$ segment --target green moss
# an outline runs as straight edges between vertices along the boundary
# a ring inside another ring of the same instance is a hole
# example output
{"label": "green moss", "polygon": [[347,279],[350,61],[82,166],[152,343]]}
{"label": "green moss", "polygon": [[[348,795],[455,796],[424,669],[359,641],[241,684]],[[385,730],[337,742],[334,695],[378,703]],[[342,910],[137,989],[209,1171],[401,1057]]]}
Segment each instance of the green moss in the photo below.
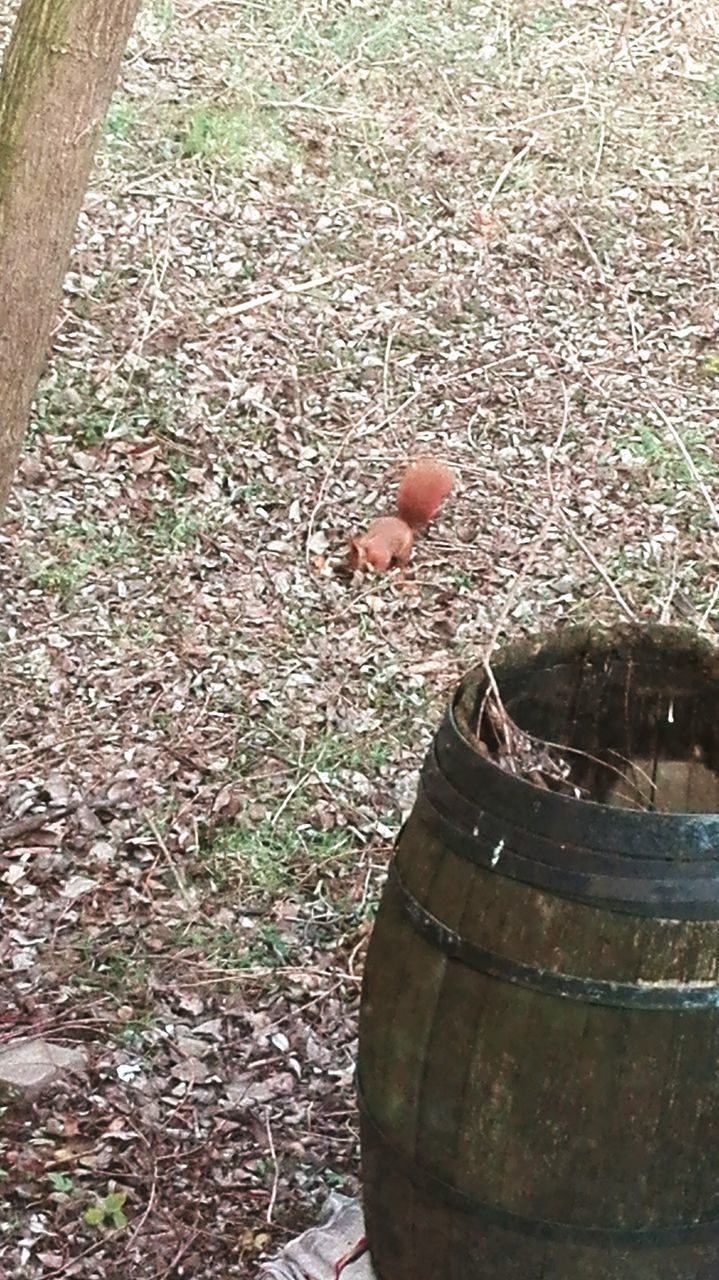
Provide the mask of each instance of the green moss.
{"label": "green moss", "polygon": [[32,122],[38,100],[42,100],[44,91],[43,74],[65,42],[69,16],[77,0],[28,0],[21,8],[15,21],[0,73],[0,224],[2,213],[2,202],[6,197],[16,165],[22,161],[25,135]]}

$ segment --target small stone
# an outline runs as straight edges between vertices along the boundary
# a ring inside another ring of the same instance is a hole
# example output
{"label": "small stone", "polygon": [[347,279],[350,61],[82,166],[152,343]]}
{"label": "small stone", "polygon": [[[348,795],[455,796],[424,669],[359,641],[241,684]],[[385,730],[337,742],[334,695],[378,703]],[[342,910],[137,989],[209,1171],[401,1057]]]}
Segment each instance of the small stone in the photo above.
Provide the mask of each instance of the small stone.
{"label": "small stone", "polygon": [[79,897],[97,887],[97,881],[93,880],[89,878],[77,875],[70,878],[61,891],[62,896],[74,899]]}
{"label": "small stone", "polygon": [[204,1040],[197,1037],[187,1036],[178,1036],[176,1041],[178,1050],[186,1057],[193,1059],[198,1059],[205,1056],[210,1052],[211,1046]]}
{"label": "small stone", "polygon": [[19,468],[19,472],[22,478],[26,483],[31,484],[36,483],[45,477],[45,468],[39,458],[35,455],[28,455],[21,462]]}
{"label": "small stone", "polygon": [[48,1087],[64,1071],[84,1071],[86,1067],[86,1056],[82,1049],[61,1046],[39,1039],[16,1040],[0,1052],[0,1085],[31,1094]]}
{"label": "small stone", "polygon": [[191,1086],[204,1083],[210,1075],[209,1069],[203,1064],[195,1058],[188,1058],[174,1066],[171,1073],[173,1077]]}

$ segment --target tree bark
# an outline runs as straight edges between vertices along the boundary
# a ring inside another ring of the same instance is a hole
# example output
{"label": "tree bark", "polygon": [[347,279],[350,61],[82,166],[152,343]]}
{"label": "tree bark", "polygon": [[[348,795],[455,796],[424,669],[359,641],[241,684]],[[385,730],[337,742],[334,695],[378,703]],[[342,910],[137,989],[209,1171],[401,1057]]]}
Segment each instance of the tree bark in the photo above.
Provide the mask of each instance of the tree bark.
{"label": "tree bark", "polygon": [[35,389],[47,352],[94,153],[139,0],[22,0],[0,73],[0,517],[4,508],[21,448]]}

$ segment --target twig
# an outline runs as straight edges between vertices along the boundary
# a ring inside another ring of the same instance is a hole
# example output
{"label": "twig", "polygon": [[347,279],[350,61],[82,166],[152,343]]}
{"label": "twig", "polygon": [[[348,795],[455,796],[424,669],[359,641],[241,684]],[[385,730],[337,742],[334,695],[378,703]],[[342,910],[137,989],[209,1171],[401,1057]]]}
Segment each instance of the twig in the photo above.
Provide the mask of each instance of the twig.
{"label": "twig", "polygon": [[195,1242],[199,1233],[194,1230],[179,1246],[168,1266],[157,1276],[156,1280],[164,1280],[164,1277],[169,1276],[175,1269],[183,1256]]}
{"label": "twig", "polygon": [[628,620],[632,622],[637,622],[635,614],[603,566],[597,559],[584,539],[576,531],[573,526],[569,515],[564,509],[560,508],[559,513],[562,518],[569,533],[607,585],[617,601]]}
{"label": "twig", "polygon": [[305,742],[305,735],[303,730],[300,744],[300,748],[296,768],[298,776],[294,784],[286,794],[272,817],[270,821],[270,825],[274,830],[282,814],[297,792],[303,787],[314,772],[314,767],[302,774],[302,768],[304,756]]}
{"label": "twig", "polygon": [[483,714],[492,699],[495,718],[493,722],[496,732],[498,727],[497,716],[501,721],[505,739],[510,743],[513,725],[504,707],[491,665],[491,659],[501,630],[505,624],[518,592],[535,562],[550,528],[555,521],[556,498],[552,473],[553,461],[561,447],[568,423],[569,411],[569,395],[566,384],[562,381],[563,397],[563,416],[555,443],[547,460],[547,475],[551,506],[526,560],[512,583],[483,654],[481,662],[487,678],[488,686],[478,717],[477,734],[479,738]]}
{"label": "twig", "polygon": [[574,529],[569,514],[557,503],[552,472],[553,459],[562,440],[568,419],[569,401],[566,384],[562,383],[564,398],[564,418],[559,438],[552,455],[547,459],[547,482],[553,506],[561,518],[571,536],[609,587],[623,611],[630,621],[636,621],[634,613],[604,568],[597,560],[585,541]]}
{"label": "twig", "polygon": [[701,617],[700,624],[702,628],[708,624],[712,612],[719,598],[719,580],[715,585],[715,586],[708,604]]}
{"label": "twig", "polygon": [[117,1227],[104,1232],[101,1240],[95,1241],[81,1252],[63,1262],[59,1268],[45,1274],[44,1280],[56,1280],[73,1272],[76,1273],[77,1264],[82,1260],[91,1256],[123,1233],[125,1227]]}
{"label": "twig", "polygon": [[519,590],[537,559],[550,528],[555,521],[557,503],[552,472],[552,464],[561,447],[568,424],[569,410],[569,396],[566,384],[562,383],[564,401],[562,422],[551,452],[547,460],[547,475],[551,506],[526,559],[513,581],[496,622],[482,658],[482,664],[489,679],[493,681],[490,664],[500,633],[506,622]]}
{"label": "twig", "polygon": [[[344,974],[343,977],[302,1005],[294,1005],[285,1013],[263,1029],[263,1036],[269,1036],[289,1021],[303,1014],[309,1009],[315,1007],[323,1001],[328,999],[337,991],[341,989],[344,983]],[[367,939],[362,939],[360,945],[364,945]],[[258,1066],[258,1062],[253,1062],[254,1069]],[[272,1057],[268,1062],[277,1060]]]}
{"label": "twig", "polygon": [[[84,1018],[68,1018],[64,1021],[58,1017],[48,1017],[31,1023],[19,1016],[16,1022],[0,1033],[0,1046],[19,1038],[31,1038],[40,1034],[47,1035],[53,1034],[56,1039],[63,1038],[71,1041],[76,1037],[76,1032],[90,1031],[98,1027],[112,1025],[116,1020],[109,1015],[103,1017],[95,1016]],[[104,1003],[109,1003],[110,996],[102,998]]]}
{"label": "twig", "polygon": [[270,1111],[268,1107],[266,1114],[266,1129],[273,1167],[274,1172],[272,1189],[266,1215],[266,1220],[269,1226],[272,1222],[273,1214],[277,1196],[279,1181],[279,1168],[270,1120]]}
{"label": "twig", "polygon": [[507,60],[510,70],[514,71],[514,59],[511,20],[509,3],[506,2],[504,16],[504,31]]}
{"label": "twig", "polygon": [[615,38],[606,67],[607,72],[611,69],[620,46],[634,15],[634,0],[629,0],[626,11],[623,17]]}
{"label": "twig", "polygon": [[[366,268],[370,264],[365,260],[345,266],[332,272],[298,283],[288,283],[276,289],[228,308],[222,308],[214,312],[213,319],[221,319],[230,318],[282,299],[286,296],[300,294],[325,285]],[[409,244],[396,251],[391,251],[381,254],[375,265],[379,264],[392,258],[402,258],[410,254],[419,252],[438,237],[441,233],[438,228],[434,227],[418,242]]]}
{"label": "twig", "polygon": [[347,963],[348,967],[348,973],[354,977],[354,963],[357,955],[367,943],[367,937],[362,937],[355,945],[349,955]]}
{"label": "twig", "polygon": [[385,413],[389,412],[389,392],[390,370],[390,359],[391,351],[396,329],[393,327],[389,332],[386,343],[383,364],[383,395],[384,409]]}
{"label": "twig", "polygon": [[663,603],[660,615],[660,622],[664,624],[668,623],[670,616],[672,603],[678,584],[677,570],[678,568],[678,545],[675,541],[673,552],[672,571],[672,575],[668,593]]}
{"label": "twig", "polygon": [[639,347],[637,330],[633,312],[628,296],[628,288],[622,293],[622,298],[628,318],[631,332],[633,350],[637,352]]}
{"label": "twig", "polygon": [[140,1234],[153,1209],[156,1197],[158,1176],[157,1165],[156,1160],[153,1164],[152,1179],[150,1191],[146,1208],[135,1226],[129,1239],[126,1245],[125,1252],[127,1252]]}
{"label": "twig", "polygon": [[[300,980],[310,978],[336,979],[338,969],[321,969],[314,967],[284,965],[280,968],[276,966],[255,966],[239,969],[228,966],[224,968],[208,965],[204,967],[205,979],[187,980],[185,985],[192,987],[208,984],[213,981],[222,981],[231,978],[232,982],[259,981],[270,978],[276,983],[279,977]],[[340,980],[358,984],[362,982],[361,976],[347,973],[343,969]],[[192,960],[193,967],[197,967],[196,955]]]}
{"label": "twig", "polygon": [[206,9],[212,6],[215,0],[200,0],[200,3],[196,4],[189,12],[185,14],[183,20],[185,23],[193,19]]}
{"label": "twig", "polygon": [[[547,460],[546,468],[551,507],[530,555],[515,579],[505,601],[481,661],[487,678],[487,690],[480,710],[476,732],[479,737],[484,711],[490,715],[494,732],[505,756],[516,754],[520,765],[526,769],[530,761],[521,759],[522,749],[528,744],[540,746],[539,741],[519,730],[505,710],[491,665],[491,658],[501,629],[505,623],[519,588],[536,557],[548,530],[558,513],[568,531],[609,587],[626,615],[631,621],[635,621],[635,615],[613,582],[584,540],[573,528],[568,513],[559,505],[552,470],[554,460],[562,444],[568,423],[570,402],[568,387],[562,382],[564,404],[562,422],[555,444]],[[536,766],[529,775],[535,784],[545,786],[544,776],[550,765],[552,777],[556,768],[561,775],[561,770],[555,761],[537,756]],[[541,743],[541,747],[562,750],[560,744]]]}
{"label": "twig", "polygon": [[[559,743],[543,739],[536,739],[542,746],[579,757],[613,773],[623,781],[627,782],[636,792],[640,802],[643,802],[643,795],[637,782],[629,779],[624,770],[607,760],[597,756],[581,748],[574,747],[565,743]],[[650,776],[634,761],[612,748],[607,748],[608,752],[615,756],[628,768],[643,778],[651,789],[654,785]],[[636,804],[636,797],[629,799]]]}
{"label": "twig", "polygon": [[659,404],[653,401],[649,401],[655,413],[659,416],[680,450],[693,480],[703,495],[710,513],[719,530],[719,510],[710,491],[700,475],[693,459],[690,454],[684,441]]}
{"label": "twig", "polygon": [[523,160],[536,142],[536,135],[533,135],[522,148],[507,161],[494,184],[485,202],[486,207],[490,207],[502,189],[513,168]]}
{"label": "twig", "polygon": [[285,100],[277,100],[260,98],[258,104],[261,108],[268,109],[305,110],[325,114],[364,119],[370,119],[370,113],[358,113],[349,108],[344,108],[328,104],[322,104],[303,99]]}
{"label": "twig", "polygon": [[581,224],[569,214],[560,205],[560,210],[561,214],[576,234],[585,250],[587,256],[599,275],[601,282],[605,284],[606,278],[606,273]]}
{"label": "twig", "polygon": [[70,814],[77,809],[78,803],[73,803],[52,811],[47,810],[42,813],[31,814],[0,827],[0,849],[18,838],[41,829]]}
{"label": "twig", "polygon": [[[161,266],[158,272],[158,258],[152,251],[152,240],[148,233],[148,240],[151,250],[151,261],[150,270],[146,275],[137,298],[138,304],[144,297],[152,282],[154,286],[154,294],[139,337],[128,349],[115,364],[114,373],[118,372],[130,353],[135,357],[140,357],[147,341],[151,334],[162,297],[162,288],[169,263],[171,239],[169,222],[168,218],[168,231],[161,257]],[[138,366],[135,362],[130,368],[129,375],[124,385],[121,398],[107,426],[105,434],[110,435],[127,404]]]}
{"label": "twig", "polygon": [[280,300],[288,295],[296,295],[311,291],[333,282],[343,277],[356,272],[366,265],[363,261],[347,265],[335,271],[316,276],[307,281],[296,283],[288,283],[283,286],[230,307],[222,309],[217,318],[223,319],[233,317]]}
{"label": "twig", "polygon": [[153,818],[151,814],[146,814],[146,821],[168,865],[176,884],[185,907],[192,905],[192,898],[182,876],[178,870],[163,836]]}
{"label": "twig", "polygon": [[[536,113],[517,119],[506,125],[506,132],[509,133],[524,129],[530,124],[544,122],[549,119],[568,114],[577,114],[578,106],[576,100],[572,105]],[[496,133],[496,126],[487,126],[480,129],[480,133],[489,135]]]}
{"label": "twig", "polygon": [[604,104],[602,104],[601,110],[599,143],[591,178],[592,184],[596,181],[602,162],[606,138],[606,114]]}

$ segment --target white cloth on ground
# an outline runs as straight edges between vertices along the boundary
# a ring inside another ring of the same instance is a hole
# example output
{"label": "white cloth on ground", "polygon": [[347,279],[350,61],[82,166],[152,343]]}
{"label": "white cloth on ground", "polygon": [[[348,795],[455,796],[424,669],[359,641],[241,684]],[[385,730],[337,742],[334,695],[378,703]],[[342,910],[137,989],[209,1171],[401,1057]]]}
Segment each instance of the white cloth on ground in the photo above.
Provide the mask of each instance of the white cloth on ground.
{"label": "white cloth on ground", "polygon": [[342,1267],[343,1260],[351,1256],[354,1250],[361,1246],[364,1236],[364,1217],[359,1201],[332,1192],[324,1204],[318,1225],[311,1228],[285,1246],[277,1257],[262,1264],[258,1280],[377,1280],[367,1251],[353,1261]]}

